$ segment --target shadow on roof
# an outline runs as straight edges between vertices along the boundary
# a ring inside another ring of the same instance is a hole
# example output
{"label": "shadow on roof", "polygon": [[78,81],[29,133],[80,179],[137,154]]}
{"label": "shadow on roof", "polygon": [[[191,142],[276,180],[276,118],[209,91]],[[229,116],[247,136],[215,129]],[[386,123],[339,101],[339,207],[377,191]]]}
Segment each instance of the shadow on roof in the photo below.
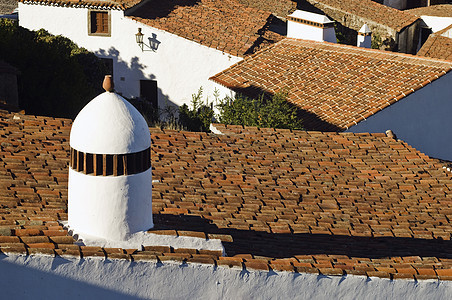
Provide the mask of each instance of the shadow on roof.
{"label": "shadow on roof", "polygon": [[255,256],[260,256],[278,258],[287,258],[299,255],[316,255],[320,254],[333,255],[345,255],[349,257],[354,257],[376,259],[380,258],[412,256],[446,258],[452,258],[452,241],[436,239],[403,238],[399,237],[365,237],[353,236],[303,233],[297,234],[281,234],[226,228],[219,228],[208,220],[196,216],[176,215],[163,214],[165,215],[154,215],[155,229],[172,229],[192,231],[201,231],[209,233],[218,233],[232,235],[234,242],[230,243],[223,242],[227,255],[232,256],[239,254],[251,254]]}
{"label": "shadow on roof", "polygon": [[167,1],[155,0],[151,0],[142,5],[126,14],[127,16],[144,18],[145,19],[153,19],[166,17],[176,8],[180,6],[194,6],[202,0],[175,0]]}

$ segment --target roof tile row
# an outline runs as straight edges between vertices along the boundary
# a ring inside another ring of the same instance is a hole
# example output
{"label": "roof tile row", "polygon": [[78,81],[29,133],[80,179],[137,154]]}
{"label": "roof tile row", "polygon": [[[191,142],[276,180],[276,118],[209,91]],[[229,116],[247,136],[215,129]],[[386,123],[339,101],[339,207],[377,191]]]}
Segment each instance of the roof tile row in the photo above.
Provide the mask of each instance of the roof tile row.
{"label": "roof tile row", "polygon": [[[410,13],[392,8],[388,6],[377,3],[371,0],[306,0],[313,5],[322,9],[322,7],[328,7],[345,12],[348,14],[357,16],[391,28],[397,31],[399,31],[415,22],[419,18]],[[358,30],[363,24],[353,29]]]}
{"label": "roof tile row", "polygon": [[254,97],[264,93],[270,94],[287,89],[288,93],[288,100],[303,110],[302,117],[306,129],[330,131],[344,130],[354,125],[421,88],[452,70],[452,63],[402,54],[328,43],[286,38],[232,66],[210,79],[240,93]]}
{"label": "roof tile row", "polygon": [[452,38],[443,35],[448,31],[452,31],[452,24],[442,30],[431,34],[424,44],[418,52],[417,55],[439,59],[442,59],[452,61]]}
{"label": "roof tile row", "polygon": [[352,274],[396,278],[451,280],[452,258],[451,246],[452,230],[452,175],[438,163],[404,143],[380,134],[345,134],[250,128],[234,126],[215,125],[224,135],[152,129],[153,203],[155,228],[150,232],[222,239],[228,257],[220,257],[220,253],[163,247],[146,247],[142,250],[78,246],[58,221],[67,219],[67,178],[69,154],[68,138],[71,120],[4,113],[0,115],[0,230],[0,250],[4,253],[77,257],[94,256],[102,258],[187,263],[205,263],[225,267],[312,273],[331,275]]}
{"label": "roof tile row", "polygon": [[125,10],[134,6],[143,1],[144,0],[19,0],[19,2],[28,3],[32,3],[44,5],[57,5],[67,7],[88,7],[101,8],[114,9]]}
{"label": "roof tile row", "polygon": [[452,4],[443,4],[441,5],[431,5],[426,7],[422,7],[406,10],[406,12],[408,12],[412,14],[417,16],[421,16],[425,15],[427,16],[448,17],[452,17]]}
{"label": "roof tile row", "polygon": [[272,13],[245,6],[233,0],[216,1],[212,0],[205,0],[193,1],[185,0],[183,1],[149,1],[128,16],[133,19],[144,24],[175,34],[182,37],[236,56],[242,56],[255,51],[255,47],[259,48],[260,43],[268,44],[280,40],[280,36],[275,33],[269,33],[267,28],[272,17]]}

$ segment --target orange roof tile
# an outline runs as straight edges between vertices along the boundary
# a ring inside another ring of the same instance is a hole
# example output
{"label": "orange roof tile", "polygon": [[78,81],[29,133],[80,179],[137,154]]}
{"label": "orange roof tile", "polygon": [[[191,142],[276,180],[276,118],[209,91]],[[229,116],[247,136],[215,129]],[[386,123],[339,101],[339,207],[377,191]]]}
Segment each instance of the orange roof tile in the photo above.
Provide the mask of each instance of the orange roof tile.
{"label": "orange roof tile", "polygon": [[220,252],[152,246],[140,250],[79,246],[58,221],[67,219],[67,190],[70,120],[5,113],[0,113],[0,250],[4,253],[34,254],[39,253],[62,256],[95,256],[107,258],[149,261],[214,264],[220,267],[242,267],[261,270],[283,270],[291,272],[308,272],[336,275],[350,274],[396,278],[452,280],[452,251],[450,245],[452,236],[452,174],[433,160],[403,142],[378,134],[327,133],[251,128],[215,125],[224,135],[151,129],[152,144],[153,186],[154,233],[188,236],[198,236],[222,239],[228,257],[222,257]]}
{"label": "orange roof tile", "polygon": [[114,9],[125,10],[134,6],[143,1],[144,0],[18,0],[19,2],[28,3],[34,3],[44,5],[55,5],[69,7],[81,7],[102,8],[107,8]]}
{"label": "orange roof tile", "polygon": [[452,30],[452,24],[444,29],[438,32],[431,34],[424,44],[418,52],[417,55],[422,56],[440,59],[448,60],[452,61],[452,38],[445,36],[441,35],[447,31]]}
{"label": "orange roof tile", "polygon": [[433,5],[425,7],[421,7],[407,10],[404,11],[414,15],[419,16],[425,15],[429,16],[446,17],[452,17],[452,4],[444,4],[442,5]]}
{"label": "orange roof tile", "polygon": [[[313,5],[321,7],[324,6],[345,12],[351,15],[355,15],[368,20],[384,25],[397,31],[401,30],[405,27],[415,22],[418,18],[412,14],[389,7],[375,2],[371,0],[306,0]],[[361,23],[356,30],[358,30],[362,25]]]}
{"label": "orange roof tile", "polygon": [[265,35],[267,28],[272,17],[271,13],[253,8],[247,7],[233,0],[225,0],[221,1],[207,0],[194,1],[188,0],[179,0],[177,1],[149,1],[128,16],[133,19],[144,24],[169,32],[209,47],[217,49],[236,56],[243,56],[254,51],[263,42],[273,42],[282,39],[278,34],[269,35]]}
{"label": "orange roof tile", "polygon": [[212,80],[233,90],[254,97],[264,92],[274,93],[282,89],[288,89],[288,100],[303,110],[302,117],[305,128],[309,130],[319,130],[328,131],[345,130],[429,83],[452,69],[452,63],[409,55],[328,43],[287,38],[243,60],[211,78]]}
{"label": "orange roof tile", "polygon": [[286,17],[296,9],[297,3],[296,1],[288,0],[262,0],[258,1],[250,0],[235,0],[238,2],[246,6],[247,6],[271,12],[277,16],[282,17]]}

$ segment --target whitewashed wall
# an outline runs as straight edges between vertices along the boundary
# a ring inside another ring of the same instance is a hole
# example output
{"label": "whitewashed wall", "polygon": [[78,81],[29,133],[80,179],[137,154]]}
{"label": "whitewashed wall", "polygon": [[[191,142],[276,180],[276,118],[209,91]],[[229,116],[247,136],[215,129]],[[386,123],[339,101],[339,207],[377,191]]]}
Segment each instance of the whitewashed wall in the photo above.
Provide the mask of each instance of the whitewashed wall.
{"label": "whitewashed wall", "polygon": [[424,21],[427,26],[432,28],[432,32],[436,32],[441,30],[452,24],[452,18],[450,17],[444,17],[428,16],[422,15],[421,17],[422,21]]}
{"label": "whitewashed wall", "polygon": [[287,37],[293,38],[310,40],[317,41],[325,41],[329,42],[336,43],[336,39],[335,30],[333,27],[323,29],[318,27],[313,26],[295,22],[291,21],[288,21],[287,33]]}
{"label": "whitewashed wall", "polygon": [[[158,30],[137,22],[125,16],[123,11],[111,10],[111,37],[95,36],[88,36],[88,8],[68,8],[52,6],[34,5],[19,3],[20,16],[19,21],[20,25],[31,30],[36,30],[43,28],[55,35],[60,34],[69,38],[80,46],[96,53],[101,57],[114,58],[114,77],[116,90],[126,97],[139,96],[139,79],[150,79],[157,80],[159,91],[159,105],[163,108],[167,100],[178,105],[185,103],[190,103],[192,95],[202,86],[204,90],[204,95],[212,97],[215,88],[219,89],[221,96],[230,95],[230,91],[208,80],[208,78],[227,68],[242,59],[196,43],[164,31]],[[148,39],[154,33],[160,44],[156,52],[148,51],[142,52],[135,40],[135,34],[140,26],[144,35],[144,40],[148,45]],[[125,81],[120,81],[122,76]]]}
{"label": "whitewashed wall", "polygon": [[84,259],[35,256],[0,255],[0,280],[1,294],[4,299],[168,299],[317,299],[426,299],[445,300],[452,299],[452,282],[432,280],[393,280],[361,276],[328,276],[312,274],[302,274],[287,272],[270,272],[223,268],[209,265],[195,264],[182,265],[168,262],[164,264],[153,262],[131,262],[123,260],[106,260],[99,258],[90,258]]}
{"label": "whitewashed wall", "polygon": [[452,71],[435,81],[415,92],[409,95],[405,98],[370,117],[347,130],[349,132],[384,132],[390,128],[396,134],[398,138],[406,142],[417,149],[432,157],[452,160]]}

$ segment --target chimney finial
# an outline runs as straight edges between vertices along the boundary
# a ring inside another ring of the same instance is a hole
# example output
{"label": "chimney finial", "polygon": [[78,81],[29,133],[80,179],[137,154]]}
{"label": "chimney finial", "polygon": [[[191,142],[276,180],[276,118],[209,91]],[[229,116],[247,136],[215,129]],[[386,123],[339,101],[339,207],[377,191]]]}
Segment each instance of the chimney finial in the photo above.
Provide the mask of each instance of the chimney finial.
{"label": "chimney finial", "polygon": [[395,133],[391,130],[386,130],[386,132],[385,132],[387,136],[387,137],[392,138],[396,140],[397,140],[397,137]]}
{"label": "chimney finial", "polygon": [[106,75],[103,82],[103,88],[108,92],[113,92],[114,90],[114,83],[112,77],[112,75]]}

